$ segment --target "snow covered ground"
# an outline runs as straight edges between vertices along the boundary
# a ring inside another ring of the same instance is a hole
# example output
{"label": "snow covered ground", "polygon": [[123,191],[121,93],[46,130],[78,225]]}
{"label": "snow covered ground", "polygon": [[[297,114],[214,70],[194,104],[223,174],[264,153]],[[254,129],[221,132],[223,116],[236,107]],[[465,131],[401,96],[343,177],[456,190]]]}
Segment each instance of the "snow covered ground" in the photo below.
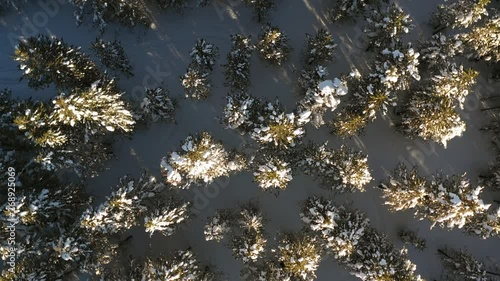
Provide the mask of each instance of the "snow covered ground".
{"label": "snow covered ground", "polygon": [[[234,131],[226,129],[219,123],[228,90],[223,85],[222,67],[216,66],[213,76],[214,91],[212,96],[203,101],[186,100],[179,79],[190,62],[189,53],[197,38],[203,37],[220,48],[221,57],[218,63],[222,64],[230,47],[229,35],[237,32],[257,38],[260,27],[249,10],[239,1],[232,0],[203,8],[188,10],[181,14],[154,12],[156,29],[145,31],[141,28],[131,30],[118,26],[109,26],[103,38],[120,40],[133,64],[135,76],[130,79],[121,78],[119,84],[127,93],[127,99],[137,103],[142,96],[144,87],[153,87],[165,83],[172,96],[179,98],[179,109],[176,116],[177,124],[157,124],[147,128],[138,128],[132,138],[120,141],[113,147],[117,158],[108,163],[108,169],[87,182],[90,195],[103,199],[121,176],[128,173],[138,177],[142,168],[146,168],[160,178],[160,160],[169,151],[176,149],[189,133],[207,130],[217,139],[222,139],[228,149],[243,145],[245,140]],[[253,182],[251,173],[245,172],[217,182],[207,187],[194,187],[182,194],[193,199],[198,215],[194,221],[171,237],[166,238],[157,233],[151,237],[142,230],[130,230],[134,236],[129,249],[134,255],[157,254],[165,251],[192,246],[203,261],[212,263],[227,274],[230,280],[239,280],[240,262],[233,259],[230,250],[222,244],[204,241],[203,229],[207,216],[212,216],[217,209],[233,207],[250,199],[258,199],[263,212],[270,220],[266,229],[270,238],[274,237],[278,230],[295,230],[303,227],[299,214],[300,203],[312,194],[332,195],[331,191],[323,190],[309,176],[301,175],[294,178],[287,189],[277,197],[263,191]],[[379,118],[368,126],[365,135],[351,140],[343,140],[331,135],[325,125],[319,129],[307,126],[307,138],[319,143],[329,140],[329,146],[338,147],[343,143],[366,152],[374,180],[370,186],[374,186],[401,161],[418,165],[423,172],[430,173],[441,170],[446,174],[460,174],[465,172],[474,180],[493,157],[490,138],[478,130],[485,124],[487,115],[480,111],[479,96],[491,94],[492,88],[482,77],[475,92],[469,96],[462,114],[468,126],[463,137],[451,140],[446,150],[441,145],[406,138],[393,130],[390,119]],[[330,79],[351,71],[351,66],[366,67],[362,31],[354,23],[328,24],[323,13],[330,0],[279,0],[277,10],[271,13],[270,21],[287,33],[294,50],[290,61],[280,67],[266,67],[255,54],[252,59],[252,95],[263,98],[278,98],[290,110],[300,98],[295,94],[297,77],[293,70],[302,68],[299,60],[306,33],[314,33],[318,28],[325,27],[332,32],[339,46],[334,63],[328,65]],[[403,225],[418,229],[421,236],[427,240],[428,248],[422,253],[410,247],[410,258],[417,266],[417,270],[426,280],[440,279],[441,266],[436,250],[445,245],[456,248],[466,247],[472,254],[480,258],[488,256],[500,261],[500,242],[496,237],[485,240],[465,235],[458,230],[449,232],[438,228],[429,231],[430,222],[416,220],[411,212],[390,213],[383,203],[380,190],[369,188],[365,193],[344,194],[335,196],[337,203],[346,203],[365,212],[371,220],[372,225],[387,235],[398,246],[402,245],[397,236],[398,231]],[[23,97],[46,98],[56,94],[52,88],[36,92],[28,88],[26,81],[18,82],[21,73],[10,56],[13,52],[15,39],[40,33],[64,38],[66,42],[87,49],[100,33],[89,25],[75,26],[72,6],[58,3],[53,13],[32,2],[21,14],[11,13],[0,19],[0,88],[10,87],[15,95]],[[441,0],[402,0],[398,3],[410,14],[417,26],[408,40],[430,35],[431,30],[427,23],[430,14]],[[332,257],[321,262],[317,280],[358,280],[337,264]],[[498,198],[498,194],[487,194],[486,203]]]}

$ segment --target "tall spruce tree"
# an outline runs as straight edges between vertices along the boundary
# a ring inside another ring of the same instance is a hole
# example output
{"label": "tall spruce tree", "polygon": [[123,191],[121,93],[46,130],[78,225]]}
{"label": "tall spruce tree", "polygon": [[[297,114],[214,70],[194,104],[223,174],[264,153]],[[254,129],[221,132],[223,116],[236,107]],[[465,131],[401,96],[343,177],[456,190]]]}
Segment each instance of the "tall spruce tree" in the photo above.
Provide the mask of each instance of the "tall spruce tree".
{"label": "tall spruce tree", "polygon": [[53,38],[42,35],[36,37],[31,37],[23,41],[19,41],[14,54],[14,58],[19,64],[19,68],[23,73],[23,79],[28,79],[28,85],[35,89],[40,89],[45,88],[53,84],[60,89],[86,88],[96,81],[102,79],[103,75],[94,62],[91,61],[87,55],[81,52],[79,47],[75,47],[67,44],[61,39]]}

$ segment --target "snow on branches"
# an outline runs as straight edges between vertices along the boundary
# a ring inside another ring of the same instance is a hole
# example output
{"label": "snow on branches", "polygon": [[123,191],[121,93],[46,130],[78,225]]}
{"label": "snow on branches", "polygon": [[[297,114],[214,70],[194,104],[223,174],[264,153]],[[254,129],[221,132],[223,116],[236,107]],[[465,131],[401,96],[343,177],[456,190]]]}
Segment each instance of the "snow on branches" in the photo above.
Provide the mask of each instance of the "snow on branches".
{"label": "snow on branches", "polygon": [[119,71],[123,73],[127,78],[134,76],[132,71],[133,69],[123,47],[120,42],[116,40],[112,41],[105,41],[101,38],[97,38],[90,48],[96,55],[104,66],[112,70]]}
{"label": "snow on branches", "polygon": [[429,39],[421,43],[419,47],[420,58],[421,62],[427,66],[432,69],[440,69],[445,68],[449,65],[451,60],[464,52],[464,46],[461,40],[457,39],[456,37],[446,36],[440,33],[434,35]]}
{"label": "snow on branches", "polygon": [[378,232],[369,225],[369,221],[366,216],[356,211],[352,211],[342,206],[338,207],[334,205],[332,201],[327,199],[312,197],[305,202],[301,216],[303,222],[307,224],[313,232],[317,233],[321,239],[320,244],[325,243],[324,248],[333,253],[335,257],[351,271],[351,274],[363,280],[380,280],[384,279],[397,280],[407,280],[422,281],[421,277],[415,273],[416,267],[408,258],[405,249],[399,251],[389,242],[386,237]]}
{"label": "snow on branches", "polygon": [[323,116],[326,110],[334,111],[340,103],[339,97],[346,95],[348,91],[347,81],[336,78],[332,80],[326,79],[328,72],[326,68],[320,65],[310,69],[302,70],[298,79],[300,88],[306,93],[303,99],[299,101],[298,112],[311,112],[311,124],[317,128],[324,124]]}
{"label": "snow on branches", "polygon": [[151,258],[147,259],[143,266],[139,265],[138,273],[133,280],[167,280],[190,281],[196,280],[203,281],[216,281],[218,276],[208,267],[202,265],[191,249],[177,251],[172,255],[166,257],[164,256],[152,259]]}
{"label": "snow on branches", "polygon": [[483,24],[473,27],[471,31],[457,36],[459,39],[463,41],[466,46],[466,57],[478,60],[482,59],[489,62],[500,62],[500,13],[497,12]]}
{"label": "snow on branches", "polygon": [[[144,223],[145,231],[151,235],[156,231],[160,232],[166,236],[172,235],[179,226],[191,217],[189,209],[190,203],[184,202],[172,196],[155,201],[155,197],[162,193],[165,189],[165,185],[159,182],[144,170],[139,180],[128,175],[121,178],[117,190],[113,191],[109,197],[96,208],[89,208],[82,215],[80,219],[80,227],[97,233],[106,234],[111,234],[120,233],[131,228],[139,224],[140,217],[144,216]],[[145,215],[147,209],[151,211]]]}
{"label": "snow on branches", "polygon": [[309,35],[311,34],[306,34],[307,39],[304,54],[304,58],[307,64],[312,65],[318,65],[330,62],[333,60],[334,53],[337,46],[334,40],[332,34],[327,30],[322,28],[317,31],[315,36]]}
{"label": "snow on branches", "polygon": [[448,69],[441,71],[440,75],[435,75],[431,80],[431,85],[423,87],[412,95],[402,115],[402,128],[404,132],[411,136],[417,136],[427,140],[429,139],[441,143],[445,148],[449,140],[462,135],[466,128],[465,122],[461,120],[459,113],[455,109],[457,105],[462,108],[466,98],[471,88],[475,83],[478,72],[472,69],[464,70],[462,66],[450,65]]}
{"label": "snow on branches", "polygon": [[321,185],[325,187],[344,192],[348,191],[352,192],[356,190],[363,191],[365,187],[372,179],[367,161],[367,157],[360,152],[356,152],[344,146],[337,150],[327,149],[326,143],[320,146],[311,144],[306,147],[304,151],[304,157],[299,163],[299,167],[307,174],[312,175],[320,180]]}
{"label": "snow on branches", "polygon": [[235,258],[247,265],[252,264],[261,259],[264,252],[267,241],[264,235],[264,224],[265,220],[262,214],[256,205],[251,202],[241,206],[236,210],[218,210],[214,216],[210,218],[205,227],[205,237],[206,241],[213,240],[220,242],[227,236],[229,236],[229,245]]}
{"label": "snow on branches", "polygon": [[159,204],[162,206],[157,209],[153,211],[145,217],[144,221],[144,225],[147,233],[150,233],[151,237],[155,232],[159,232],[165,236],[170,236],[176,231],[180,224],[185,222],[191,216],[189,211],[190,203],[188,202],[174,204],[174,200],[170,200],[168,204]]}
{"label": "snow on branches", "polygon": [[292,49],[288,44],[288,36],[277,27],[266,25],[262,29],[255,47],[258,51],[261,59],[271,65],[281,65],[289,59],[290,53]]}
{"label": "snow on branches", "polygon": [[468,252],[462,249],[458,250],[450,248],[442,248],[437,250],[441,258],[445,271],[446,280],[467,281],[465,280],[488,281],[496,280],[500,273],[499,271],[495,272],[494,269],[498,270],[498,266],[489,266],[478,260]]}
{"label": "snow on branches", "polygon": [[145,88],[145,96],[142,101],[137,112],[133,117],[137,120],[142,120],[148,123],[152,122],[153,123],[164,121],[175,121],[175,105],[173,100],[169,96],[168,90],[162,87],[158,87],[156,88]]}
{"label": "snow on branches", "polygon": [[43,89],[53,84],[59,89],[65,89],[86,88],[96,81],[102,79],[103,75],[96,65],[90,59],[87,55],[81,52],[80,48],[69,45],[60,39],[40,35],[37,37],[30,37],[24,41],[20,41],[15,50],[14,56],[14,60],[19,62],[19,68],[23,73],[22,78],[28,80],[28,86],[37,89]]}
{"label": "snow on branches", "polygon": [[351,19],[363,13],[364,13],[365,9],[367,5],[366,0],[338,0],[335,8],[329,9],[329,17],[333,22],[347,19]]}
{"label": "snow on branches", "polygon": [[186,91],[186,97],[197,99],[204,99],[209,96],[212,86],[209,77],[213,69],[215,62],[219,55],[218,48],[204,39],[198,39],[190,54],[192,61],[187,70],[186,74],[180,77],[181,83]]}
{"label": "snow on branches", "polygon": [[442,4],[438,6],[437,12],[433,14],[432,21],[435,29],[439,31],[446,28],[459,29],[466,28],[479,21],[484,16],[488,16],[487,6],[492,0],[455,0],[454,2],[448,5]]}
{"label": "snow on branches", "polygon": [[114,80],[104,81],[94,82],[89,88],[67,96],[62,94],[53,101],[54,107],[49,124],[55,126],[60,124],[69,125],[73,127],[77,124],[82,124],[91,135],[96,134],[104,130],[112,132],[116,131],[127,132],[132,131],[135,122],[130,111],[126,107],[125,103],[121,99],[122,93],[117,93]]}
{"label": "snow on branches", "polygon": [[282,160],[277,157],[270,156],[267,158],[263,157],[262,161],[257,166],[257,168],[254,172],[254,181],[258,183],[259,187],[265,190],[272,188],[283,190],[287,187],[288,183],[292,180],[292,170],[289,163]]}
{"label": "snow on branches", "polygon": [[292,280],[311,281],[316,279],[316,273],[322,258],[322,252],[317,240],[315,237],[306,233],[286,233],[280,238],[278,247],[275,251],[277,256],[277,260],[281,264],[283,272],[290,276]]}
{"label": "snow on branches", "polygon": [[382,114],[387,114],[388,108],[393,107],[397,105],[395,101],[397,92],[407,91],[414,80],[419,81],[421,78],[418,70],[419,60],[418,61],[419,53],[414,50],[410,44],[391,50],[386,49],[381,52],[375,64],[375,72],[363,77],[358,73],[351,73],[350,78],[346,80],[351,94],[351,99],[348,105],[342,109],[342,111],[336,114],[336,118],[331,124],[334,133],[343,137],[350,137],[361,132],[368,123],[375,121],[377,112],[382,111]]}
{"label": "snow on branches", "polygon": [[386,10],[382,12],[375,10],[372,12],[371,16],[367,18],[368,25],[364,31],[369,39],[369,49],[382,50],[386,48],[394,48],[401,41],[401,37],[405,34],[408,34],[414,27],[411,20],[410,15],[405,13],[401,7],[394,3],[388,6]]}
{"label": "snow on branches", "polygon": [[240,130],[244,134],[249,134],[254,140],[263,145],[266,145],[281,149],[286,149],[295,146],[305,133],[304,126],[309,121],[310,112],[308,111],[297,113],[286,113],[283,107],[278,101],[265,103],[247,94],[234,94],[227,97],[228,102],[225,107],[223,120],[227,128],[236,129]]}
{"label": "snow on branches", "polygon": [[246,37],[240,34],[235,34],[231,36],[232,47],[227,56],[227,62],[224,66],[224,74],[226,83],[225,84],[230,87],[232,92],[240,91],[245,92],[250,87],[250,60],[254,47],[251,43],[251,36]]}
{"label": "snow on branches", "polygon": [[467,233],[478,236],[484,239],[500,235],[500,211],[490,211],[490,205],[484,203],[479,197],[483,188],[482,186],[473,187],[465,175],[443,176],[439,174],[435,175],[429,180],[419,175],[415,168],[410,171],[403,165],[399,165],[392,174],[388,180],[381,184],[386,202],[393,211],[397,211],[411,209],[415,209],[415,215],[422,219],[426,218],[432,221],[434,225],[450,229],[457,228],[464,228]]}
{"label": "snow on branches", "polygon": [[136,0],[69,0],[69,2],[75,6],[76,10],[75,13],[74,12],[78,26],[84,22],[87,15],[92,19],[93,25],[103,33],[109,22],[117,22],[127,26],[134,26],[143,25],[146,27],[152,27],[153,22],[146,6],[142,1]]}
{"label": "snow on branches", "polygon": [[193,184],[210,184],[216,177],[228,176],[230,172],[242,170],[245,165],[244,159],[239,155],[234,152],[229,152],[225,150],[222,142],[214,140],[210,134],[206,132],[202,132],[198,134],[189,136],[181,144],[181,151],[177,152],[175,151],[170,153],[162,159],[160,166],[162,174],[166,183],[171,186],[181,188],[188,188]]}

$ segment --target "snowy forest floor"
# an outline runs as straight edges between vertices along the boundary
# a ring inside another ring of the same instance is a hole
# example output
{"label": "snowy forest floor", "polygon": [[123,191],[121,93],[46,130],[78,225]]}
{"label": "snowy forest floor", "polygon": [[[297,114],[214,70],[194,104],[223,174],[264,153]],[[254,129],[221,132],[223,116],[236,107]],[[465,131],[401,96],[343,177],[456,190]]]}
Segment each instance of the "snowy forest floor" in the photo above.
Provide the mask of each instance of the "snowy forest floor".
{"label": "snowy forest floor", "polygon": [[[129,79],[121,77],[119,84],[126,93],[125,98],[132,102],[139,103],[144,88],[165,84],[171,95],[180,101],[175,123],[155,124],[148,128],[137,128],[132,137],[117,142],[114,147],[115,159],[108,162],[106,170],[87,182],[87,189],[99,204],[117,183],[118,178],[126,174],[138,176],[144,167],[160,178],[160,159],[168,152],[176,149],[188,134],[206,130],[216,138],[223,140],[227,148],[241,147],[246,141],[234,131],[225,129],[220,120],[228,89],[223,86],[222,67],[216,66],[213,78],[214,90],[212,96],[202,101],[186,100],[179,79],[190,62],[189,53],[197,38],[203,37],[220,48],[221,57],[217,64],[223,64],[230,47],[230,34],[240,33],[257,38],[261,26],[241,1],[220,1],[221,5],[189,9],[182,14],[155,12],[155,29],[146,31],[141,28],[130,29],[114,25],[108,26],[103,39],[120,40],[133,64],[135,76]],[[418,229],[420,236],[426,239],[428,247],[423,253],[409,247],[409,258],[417,265],[417,271],[427,280],[439,279],[442,269],[436,249],[445,245],[456,248],[466,247],[472,254],[480,258],[490,257],[500,261],[500,241],[495,238],[484,240],[464,234],[459,230],[449,231],[437,228],[430,230],[430,222],[414,219],[412,211],[392,213],[384,206],[380,191],[375,188],[379,182],[402,161],[419,167],[423,173],[430,174],[440,170],[446,174],[467,174],[473,180],[486,169],[494,154],[490,136],[480,131],[490,117],[487,112],[482,112],[481,97],[491,95],[500,85],[489,84],[482,74],[473,93],[469,95],[465,108],[461,113],[467,124],[467,130],[463,136],[452,140],[446,149],[438,144],[409,139],[395,132],[390,119],[381,116],[359,137],[343,140],[331,134],[326,126],[316,129],[308,125],[306,138],[317,143],[328,141],[330,147],[340,147],[341,143],[360,150],[368,155],[368,161],[374,178],[366,192],[335,195],[335,202],[348,204],[365,212],[374,227],[386,234],[399,247],[403,246],[396,233],[403,227]],[[277,196],[264,192],[254,183],[250,171],[217,181],[208,187],[195,186],[182,194],[192,199],[199,216],[168,239],[157,233],[150,238],[142,229],[133,229],[124,235],[133,235],[129,250],[133,256],[153,255],[191,246],[203,262],[212,263],[232,280],[238,280],[242,264],[231,256],[231,250],[222,244],[204,241],[203,228],[208,216],[212,216],[217,209],[234,207],[255,198],[269,221],[266,231],[270,241],[280,230],[300,230],[303,226],[299,216],[300,203],[311,195],[333,195],[331,191],[320,188],[310,176],[297,175],[286,190]],[[300,57],[306,33],[314,34],[317,29],[323,27],[330,31],[339,45],[334,62],[327,66],[332,78],[349,73],[353,67],[363,69],[372,58],[364,52],[363,18],[356,23],[329,24],[323,13],[331,0],[280,0],[268,20],[287,33],[294,48],[291,59],[281,67],[267,67],[254,55],[252,59],[252,85],[249,92],[255,96],[270,99],[276,97],[291,110],[299,99],[296,93],[296,71],[301,69]],[[0,88],[10,87],[15,95],[24,98],[45,99],[57,94],[53,88],[35,92],[28,87],[25,81],[18,81],[21,74],[11,56],[18,38],[41,34],[55,35],[70,44],[82,46],[85,51],[100,33],[88,23],[77,28],[70,4],[58,4],[58,11],[48,15],[38,4],[31,4],[19,14],[11,13],[0,19]],[[397,2],[410,15],[417,26],[406,40],[415,41],[422,37],[429,37],[432,32],[428,22],[431,13],[441,1],[429,0],[402,0]],[[331,258],[323,260],[317,274],[317,280],[357,280]],[[485,192],[486,204],[500,198],[500,194]],[[486,66],[474,65],[484,75],[488,71]],[[39,13],[45,13],[47,21],[42,19]]]}

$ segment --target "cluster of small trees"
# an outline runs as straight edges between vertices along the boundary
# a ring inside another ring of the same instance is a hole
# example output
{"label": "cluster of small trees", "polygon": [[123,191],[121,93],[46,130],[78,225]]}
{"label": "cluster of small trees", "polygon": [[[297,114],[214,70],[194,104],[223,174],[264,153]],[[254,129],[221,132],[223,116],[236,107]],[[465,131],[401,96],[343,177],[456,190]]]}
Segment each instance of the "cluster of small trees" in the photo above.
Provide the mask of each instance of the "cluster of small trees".
{"label": "cluster of small trees", "polygon": [[[120,248],[127,239],[121,238],[128,229],[139,224],[140,217],[144,217],[143,227],[150,233],[159,232],[166,236],[170,235],[191,216],[189,208],[190,204],[179,199],[167,191],[165,185],[159,182],[147,172],[143,172],[139,180],[128,176],[122,177],[118,186],[99,206],[93,207],[82,186],[73,184],[65,185],[55,181],[48,185],[26,185],[22,182],[18,184],[15,200],[4,203],[0,208],[0,219],[3,229],[7,229],[8,221],[18,221],[15,228],[16,236],[16,266],[11,270],[4,269],[3,280],[54,280],[65,278],[69,275],[86,272],[96,277],[108,272],[110,263],[119,260],[124,251]],[[152,263],[147,270],[142,271],[141,275],[153,274],[153,269],[157,269],[160,275],[176,269],[179,265],[171,264]],[[0,251],[3,260],[7,260],[12,245],[8,244],[8,233],[3,231],[0,234],[1,240]],[[186,268],[191,271],[183,274],[194,274],[194,268]],[[179,273],[171,273],[173,277]],[[192,257],[192,252],[186,254]]]}
{"label": "cluster of small trees", "polygon": [[28,79],[28,85],[35,89],[41,89],[53,85],[61,92],[49,102],[35,101],[25,101],[19,102],[17,111],[12,116],[12,121],[20,131],[24,132],[34,149],[38,149],[35,161],[41,163],[47,170],[54,171],[61,169],[69,169],[86,176],[94,174],[101,164],[110,157],[109,149],[111,137],[119,133],[127,133],[131,132],[135,123],[133,115],[128,106],[121,98],[122,94],[119,90],[114,80],[103,74],[93,61],[77,47],[72,46],[59,39],[40,35],[20,42],[15,51],[14,58],[19,64],[19,68],[23,73],[23,79]]}
{"label": "cluster of small trees", "polygon": [[230,209],[218,210],[214,216],[209,218],[204,230],[206,240],[220,242],[224,240],[228,240],[228,245],[231,249],[234,257],[246,265],[254,264],[262,258],[264,254],[267,241],[264,234],[264,227],[265,219],[258,209],[255,203],[251,202],[240,206],[237,210]]}
{"label": "cluster of small trees", "polygon": [[363,77],[358,73],[352,73],[347,82],[348,87],[351,94],[349,103],[343,108],[341,112],[337,113],[336,118],[332,123],[333,132],[338,135],[344,137],[349,137],[354,135],[360,133],[369,122],[373,122],[380,111],[385,115],[390,107],[395,107],[397,94],[409,89],[413,81],[418,81],[421,79],[418,68],[419,62],[419,53],[414,50],[410,44],[406,45],[399,45],[399,48],[392,50],[384,49],[380,54],[375,64],[375,72]]}
{"label": "cluster of small trees", "polygon": [[369,221],[364,214],[349,209],[343,206],[337,206],[330,200],[322,198],[312,197],[306,200],[300,215],[303,221],[316,235],[321,240],[320,244],[327,253],[331,254],[351,271],[351,274],[363,280],[413,280],[417,281],[424,280],[416,272],[416,267],[408,258],[406,249],[398,250],[388,241],[386,237],[370,226]]}
{"label": "cluster of small trees", "polygon": [[190,54],[192,61],[188,67],[186,74],[180,77],[181,83],[186,91],[186,97],[197,99],[204,99],[209,96],[212,86],[210,80],[210,76],[216,61],[219,55],[218,48],[204,39],[198,39]]}
{"label": "cluster of small trees", "polygon": [[444,176],[440,174],[433,175],[431,180],[421,176],[416,169],[408,170],[406,166],[400,164],[394,171],[388,180],[381,184],[385,199],[391,210],[398,211],[411,209],[415,210],[415,215],[421,219],[428,219],[433,222],[433,226],[437,225],[441,227],[450,229],[459,228],[472,235],[478,236],[484,239],[500,235],[500,209],[494,210],[490,210],[491,204],[484,204],[480,197],[483,187],[479,186],[473,186],[465,175]]}

